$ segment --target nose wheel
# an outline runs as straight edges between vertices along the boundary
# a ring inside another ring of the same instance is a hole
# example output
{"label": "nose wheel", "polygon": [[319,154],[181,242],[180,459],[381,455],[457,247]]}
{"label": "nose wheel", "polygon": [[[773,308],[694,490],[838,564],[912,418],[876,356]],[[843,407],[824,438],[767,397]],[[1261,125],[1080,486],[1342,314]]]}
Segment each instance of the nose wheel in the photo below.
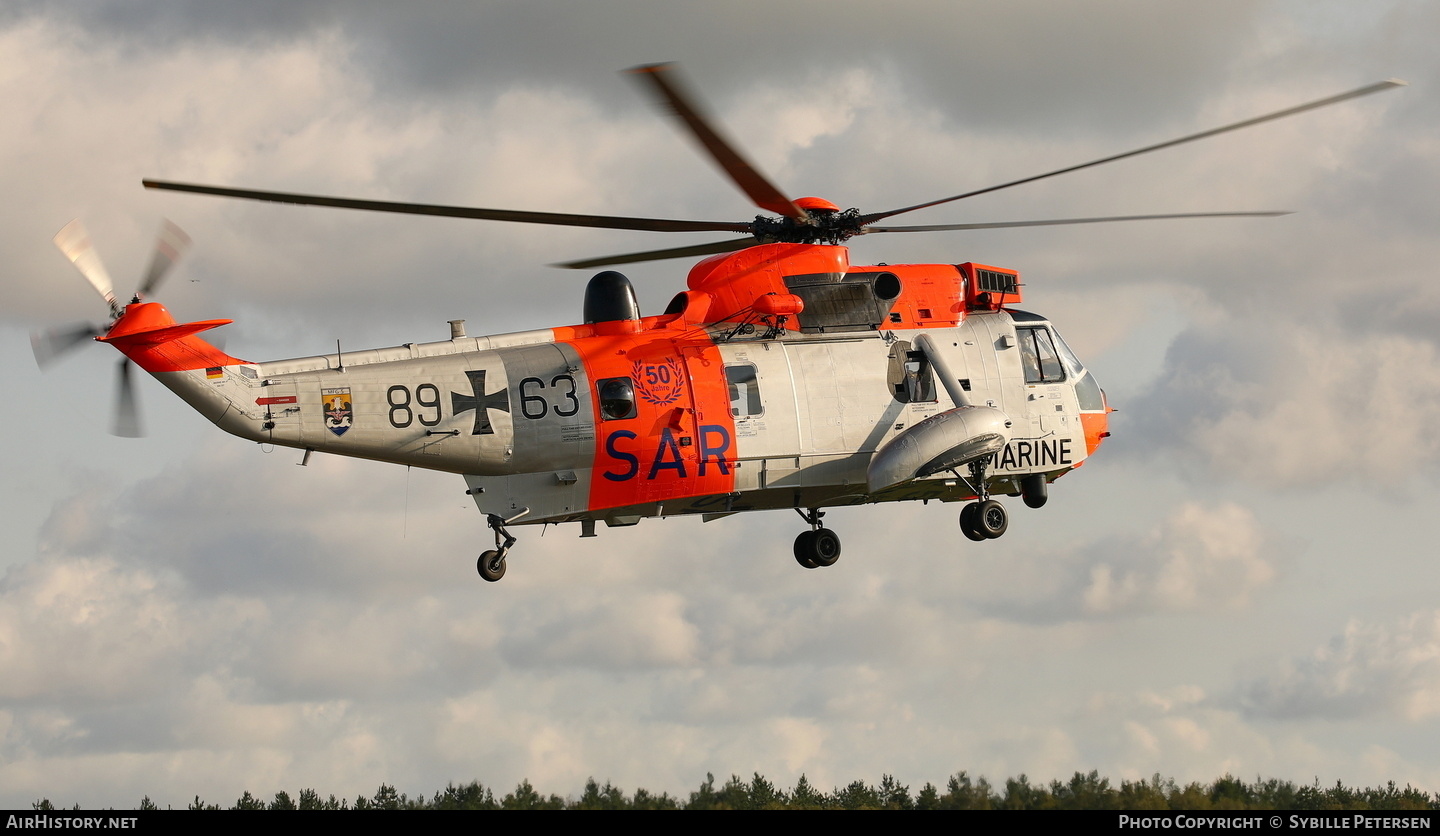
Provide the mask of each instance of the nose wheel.
{"label": "nose wheel", "polygon": [[794,555],[796,560],[802,567],[811,569],[831,566],[838,560],[841,553],[841,540],[834,531],[823,527],[819,520],[824,516],[824,512],[814,509],[803,511],[797,508],[796,511],[812,526],[811,530],[803,531],[796,539],[794,545]]}

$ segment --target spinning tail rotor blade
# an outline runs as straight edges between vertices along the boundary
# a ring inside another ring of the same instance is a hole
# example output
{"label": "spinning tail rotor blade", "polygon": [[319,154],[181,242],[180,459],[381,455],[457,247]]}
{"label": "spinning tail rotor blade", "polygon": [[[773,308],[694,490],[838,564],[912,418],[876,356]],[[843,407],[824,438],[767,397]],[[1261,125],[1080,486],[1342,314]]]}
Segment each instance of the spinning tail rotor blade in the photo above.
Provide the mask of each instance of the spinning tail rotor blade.
{"label": "spinning tail rotor blade", "polygon": [[191,243],[189,236],[170,220],[165,220],[156,242],[155,251],[147,273],[136,294],[143,299],[151,296]]}
{"label": "spinning tail rotor blade", "polygon": [[112,434],[122,437],[137,438],[143,435],[140,424],[138,407],[131,372],[132,362],[127,359],[122,359],[119,368],[115,413]]}
{"label": "spinning tail rotor blade", "polygon": [[73,349],[105,333],[105,329],[90,323],[81,323],[75,325],[52,329],[42,332],[34,332],[31,336],[32,349],[39,369],[44,370]]}
{"label": "spinning tail rotor blade", "polygon": [[782,192],[741,155],[733,143],[722,136],[714,126],[715,122],[698,105],[698,98],[686,90],[672,64],[653,64],[634,68],[628,72],[652,85],[660,103],[682,121],[699,144],[734,183],[760,208],[802,222],[809,221],[809,215]]}
{"label": "spinning tail rotor blade", "polygon": [[88,233],[81,222],[77,219],[66,225],[53,239],[55,244],[105,300],[110,306],[112,313],[119,310],[113,290],[113,282],[93,248]]}

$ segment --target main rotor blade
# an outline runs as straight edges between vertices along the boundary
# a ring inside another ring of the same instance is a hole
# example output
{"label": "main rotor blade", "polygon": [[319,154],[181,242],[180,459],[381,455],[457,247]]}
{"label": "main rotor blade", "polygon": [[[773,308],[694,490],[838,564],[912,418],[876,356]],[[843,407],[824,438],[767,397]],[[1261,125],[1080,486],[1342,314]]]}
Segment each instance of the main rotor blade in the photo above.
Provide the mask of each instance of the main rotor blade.
{"label": "main rotor blade", "polygon": [[113,282],[93,248],[88,234],[80,220],[76,219],[62,228],[53,240],[56,246],[76,267],[84,277],[108,303],[112,312],[119,311],[113,289]]}
{"label": "main rotor blade", "polygon": [[1227,217],[1272,217],[1294,214],[1289,211],[1257,211],[1245,212],[1184,213],[1041,220],[981,223],[878,227],[872,226],[864,229],[864,233],[917,232],[992,229],[1086,224],[1167,219]]}
{"label": "main rotor blade", "polygon": [[150,298],[161,282],[191,243],[189,236],[170,220],[164,220],[157,239],[154,254],[146,275],[137,293],[142,298]]}
{"label": "main rotor blade", "polygon": [[142,436],[138,408],[131,373],[132,362],[128,358],[120,360],[116,406],[112,434],[122,437],[137,438]]}
{"label": "main rotor blade", "polygon": [[282,192],[240,189],[146,179],[141,182],[146,188],[195,193],[261,201],[408,214],[581,227],[673,232],[708,231],[750,232],[750,222],[691,221],[493,209],[354,199]]}
{"label": "main rotor blade", "polygon": [[34,332],[31,336],[32,350],[39,368],[43,371],[60,358],[85,342],[105,333],[105,329],[90,323],[80,323],[75,325],[60,327],[41,332]]}
{"label": "main rotor blade", "polygon": [[699,98],[685,88],[672,64],[663,63],[632,68],[629,72],[638,78],[648,80],[658,94],[658,103],[672,112],[688,127],[693,137],[732,181],[760,208],[802,222],[809,221],[809,216],[740,154],[734,143],[723,137],[714,126],[717,121],[707,115],[698,104]]}
{"label": "main rotor blade", "polygon": [[715,254],[741,250],[759,243],[752,235],[743,238],[692,246],[616,255],[554,264],[550,266],[571,269],[580,269],[657,260]]}
{"label": "main rotor blade", "polygon": [[1115,155],[945,198],[885,212],[863,215],[858,221],[863,225],[897,215],[1012,187],[1128,158],[1279,119],[1404,85],[1403,81],[1391,79],[1332,96],[1253,118]]}

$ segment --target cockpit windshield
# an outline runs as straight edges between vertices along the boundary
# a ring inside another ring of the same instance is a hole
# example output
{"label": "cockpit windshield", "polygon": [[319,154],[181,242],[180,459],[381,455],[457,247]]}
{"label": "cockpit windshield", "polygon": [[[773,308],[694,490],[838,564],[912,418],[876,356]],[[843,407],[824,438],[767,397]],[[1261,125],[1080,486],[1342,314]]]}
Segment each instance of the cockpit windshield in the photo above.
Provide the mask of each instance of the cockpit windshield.
{"label": "cockpit windshield", "polygon": [[1044,317],[1024,311],[1012,310],[1011,315],[1017,325],[1016,332],[1027,384],[1073,382],[1080,409],[1084,411],[1099,411],[1106,409],[1103,394],[1093,374],[1089,373],[1060,335]]}
{"label": "cockpit windshield", "polygon": [[1057,331],[1052,326],[1051,331],[1054,337],[1055,343],[1065,367],[1073,377],[1079,377],[1085,372],[1082,364]]}
{"label": "cockpit windshield", "polygon": [[1063,363],[1075,382],[1075,389],[1080,409],[1086,411],[1099,411],[1105,408],[1103,394],[1094,376],[1085,370],[1078,358],[1052,326],[1052,333]]}

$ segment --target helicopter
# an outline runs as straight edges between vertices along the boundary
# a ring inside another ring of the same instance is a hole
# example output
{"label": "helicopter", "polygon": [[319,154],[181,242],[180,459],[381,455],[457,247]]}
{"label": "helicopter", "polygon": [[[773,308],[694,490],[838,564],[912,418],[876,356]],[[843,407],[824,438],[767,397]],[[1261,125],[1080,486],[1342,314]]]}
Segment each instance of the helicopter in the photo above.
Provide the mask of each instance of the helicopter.
{"label": "helicopter", "polygon": [[179,323],[152,296],[190,241],[180,229],[166,221],[150,268],[129,303],[123,305],[78,220],[59,232],[54,242],[109,304],[110,320],[34,334],[31,343],[41,366],[92,338],[122,352],[116,434],[138,435],[131,365],[152,375],[219,428],[247,440],[303,450],[302,465],[316,451],[461,474],[496,544],[477,557],[477,571],[485,581],[500,581],[517,540],[512,526],[578,523],[582,538],[652,517],[700,516],[705,522],[750,511],[793,509],[805,522],[792,547],[796,563],[808,569],[832,566],[842,554],[840,536],[822,522],[828,507],[912,500],[965,503],[958,519],[962,535],[977,543],[1004,536],[1011,522],[1001,494],[1043,507],[1052,482],[1084,464],[1108,438],[1111,407],[1100,385],[1046,317],[1024,310],[1019,271],[981,263],[852,265],[845,242],[858,235],[1210,217],[1268,217],[1287,212],[1215,212],[908,226],[882,224],[889,218],[1258,125],[1403,85],[1392,79],[1213,129],[1001,184],[883,212],[863,213],[817,197],[789,198],[742,155],[668,63],[630,70],[735,185],[766,214],[740,223],[623,217],[400,203],[150,180],[145,188],[283,203],[524,223],[634,230],[739,233],[725,241],[572,261],[555,266],[584,270],[659,259],[702,257],[663,314],[642,316],[633,285],[623,274],[606,268],[589,279],[581,324],[490,336],[468,336],[462,319],[450,322],[450,339],[271,361],[250,362],[229,355],[198,335],[232,320]]}

